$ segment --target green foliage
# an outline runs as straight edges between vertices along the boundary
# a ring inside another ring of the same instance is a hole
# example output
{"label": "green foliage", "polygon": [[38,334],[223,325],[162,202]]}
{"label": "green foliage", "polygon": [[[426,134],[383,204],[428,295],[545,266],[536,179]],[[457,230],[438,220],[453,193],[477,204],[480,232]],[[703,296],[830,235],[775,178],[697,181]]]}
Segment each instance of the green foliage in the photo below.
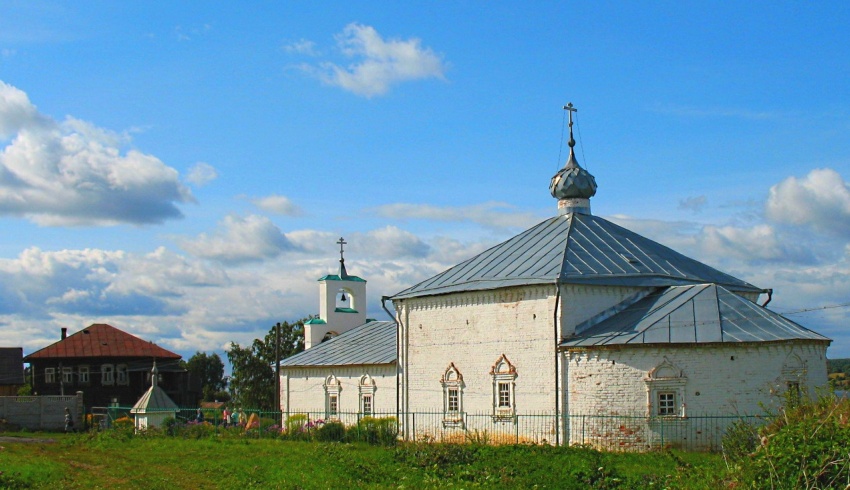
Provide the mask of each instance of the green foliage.
{"label": "green foliage", "polygon": [[185,363],[185,367],[192,377],[200,381],[203,395],[204,401],[214,401],[216,392],[223,390],[225,386],[224,378],[224,365],[221,359],[217,353],[209,354],[198,351]]}
{"label": "green foliage", "polygon": [[31,396],[32,394],[32,388],[30,384],[27,384],[20,386],[17,391],[17,396]]}
{"label": "green foliage", "polygon": [[280,340],[279,359],[284,359],[304,350],[304,335],[303,324],[311,318],[309,317],[291,324],[287,322],[279,323],[272,327],[263,340],[255,339],[250,347],[243,347],[232,341],[231,346],[227,351],[227,355],[233,370],[230,386],[234,401],[245,406],[250,406],[265,410],[278,409],[273,407],[275,383],[275,375],[272,365],[276,363],[275,348],[276,330],[280,329]]}
{"label": "green foliage", "polygon": [[759,441],[758,428],[752,423],[746,420],[742,419],[733,423],[726,431],[723,437],[722,442],[723,452],[725,456],[731,460],[741,460],[753,453],[759,445]]}
{"label": "green foliage", "polygon": [[322,442],[341,442],[345,441],[346,433],[346,428],[341,422],[335,421],[330,421],[318,427],[315,431],[315,440]]}
{"label": "green foliage", "polygon": [[843,359],[827,359],[827,369],[828,373],[844,373],[850,377],[850,358],[845,358]]}
{"label": "green foliage", "polygon": [[391,446],[397,443],[398,435],[398,425],[396,417],[384,417],[380,418],[370,417],[363,417],[358,422],[358,424],[350,428],[347,433],[347,439],[356,442],[365,442],[374,445]]}
{"label": "green foliage", "polygon": [[850,400],[839,400],[833,397],[823,397],[816,401],[804,400],[796,401],[790,398],[788,403],[772,421],[761,429],[761,443],[749,458],[743,450],[732,460],[738,464],[740,479],[757,488],[789,489],[796,488],[843,488],[850,483],[850,452],[848,444],[850,440]]}

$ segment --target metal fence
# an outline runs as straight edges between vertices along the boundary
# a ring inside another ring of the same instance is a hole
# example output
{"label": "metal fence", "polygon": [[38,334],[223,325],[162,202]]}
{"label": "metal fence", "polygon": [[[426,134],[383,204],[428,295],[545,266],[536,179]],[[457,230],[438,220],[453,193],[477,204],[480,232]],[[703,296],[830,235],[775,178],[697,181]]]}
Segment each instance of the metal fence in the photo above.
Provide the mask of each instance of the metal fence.
{"label": "metal fence", "polygon": [[[253,437],[275,437],[290,435],[287,431],[314,431],[331,421],[343,423],[349,429],[376,419],[391,419],[400,439],[423,442],[499,444],[541,444],[584,445],[607,451],[642,451],[673,448],[694,451],[720,451],[725,431],[738,420],[757,426],[769,420],[766,416],[715,415],[690,415],[686,417],[648,417],[644,415],[556,415],[552,413],[533,413],[517,414],[511,417],[495,416],[491,413],[462,413],[450,418],[441,412],[383,413],[364,414],[351,412],[341,412],[328,416],[325,412],[309,411],[296,411],[286,412],[246,409],[243,416],[235,419],[222,420],[222,410],[204,409],[203,422],[217,432],[241,433]],[[93,427],[112,428],[119,418],[134,419],[129,407],[111,407],[94,410]],[[177,424],[198,425],[196,407],[169,411],[168,416],[174,418]]]}

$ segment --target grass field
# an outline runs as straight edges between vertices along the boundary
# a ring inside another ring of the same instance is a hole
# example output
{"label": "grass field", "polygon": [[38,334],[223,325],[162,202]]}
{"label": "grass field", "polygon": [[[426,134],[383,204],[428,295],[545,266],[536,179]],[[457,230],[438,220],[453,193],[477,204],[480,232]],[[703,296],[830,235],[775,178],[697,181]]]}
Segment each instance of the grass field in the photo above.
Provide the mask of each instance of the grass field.
{"label": "grass field", "polygon": [[40,434],[24,433],[0,440],[0,488],[198,489],[203,488],[243,489],[248,488],[314,489],[335,488],[557,488],[561,489],[612,488],[722,488],[728,485],[726,468],[721,455],[677,452],[635,454],[607,454],[584,448],[555,448],[547,446],[498,446],[409,444],[387,447],[353,444],[286,441],[275,439],[130,437],[115,433],[71,434]]}

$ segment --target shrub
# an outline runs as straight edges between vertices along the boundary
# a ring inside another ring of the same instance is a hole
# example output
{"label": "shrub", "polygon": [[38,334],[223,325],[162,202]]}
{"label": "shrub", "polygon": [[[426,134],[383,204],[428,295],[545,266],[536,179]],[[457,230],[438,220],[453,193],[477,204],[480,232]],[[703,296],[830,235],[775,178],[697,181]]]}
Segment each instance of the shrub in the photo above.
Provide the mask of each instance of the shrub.
{"label": "shrub", "polygon": [[306,414],[295,414],[289,416],[286,420],[285,424],[284,437],[291,440],[308,440],[310,435],[306,428],[308,417]]}
{"label": "shrub", "polygon": [[750,455],[755,451],[759,444],[759,437],[757,428],[751,423],[743,419],[736,421],[728,427],[722,438],[722,447],[724,456],[733,461],[739,461]]}
{"label": "shrub", "polygon": [[747,479],[752,479],[753,484],[765,485],[775,488],[842,488],[850,482],[850,451],[847,444],[850,439],[850,400],[838,400],[833,397],[824,397],[816,401],[801,401],[783,408],[774,420],[761,430],[763,445],[756,450],[749,468]]}
{"label": "shrub", "polygon": [[365,442],[375,445],[381,445],[388,446],[396,444],[398,439],[398,424],[395,417],[390,417],[376,418],[367,416],[359,420],[357,425],[350,428],[347,433],[347,439],[352,441]]}
{"label": "shrub", "polygon": [[345,425],[338,421],[329,421],[318,427],[315,432],[315,439],[322,442],[341,442],[345,441],[346,431]]}

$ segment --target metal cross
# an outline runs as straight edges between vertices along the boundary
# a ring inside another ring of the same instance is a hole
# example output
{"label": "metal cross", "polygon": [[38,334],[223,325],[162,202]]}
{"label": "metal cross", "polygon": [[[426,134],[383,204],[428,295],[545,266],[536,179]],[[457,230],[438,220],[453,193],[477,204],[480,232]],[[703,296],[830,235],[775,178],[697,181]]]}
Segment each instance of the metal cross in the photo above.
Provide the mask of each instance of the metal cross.
{"label": "metal cross", "polygon": [[572,132],[573,124],[573,113],[578,111],[577,110],[570,101],[563,109],[568,111],[569,117],[569,121],[570,139],[568,143],[571,148],[574,147],[575,143],[573,136],[573,130]]}
{"label": "metal cross", "polygon": [[344,241],[343,237],[340,237],[339,241],[335,242],[340,245],[340,252],[341,260],[344,260],[344,255],[343,257],[344,251],[344,245],[348,243]]}

